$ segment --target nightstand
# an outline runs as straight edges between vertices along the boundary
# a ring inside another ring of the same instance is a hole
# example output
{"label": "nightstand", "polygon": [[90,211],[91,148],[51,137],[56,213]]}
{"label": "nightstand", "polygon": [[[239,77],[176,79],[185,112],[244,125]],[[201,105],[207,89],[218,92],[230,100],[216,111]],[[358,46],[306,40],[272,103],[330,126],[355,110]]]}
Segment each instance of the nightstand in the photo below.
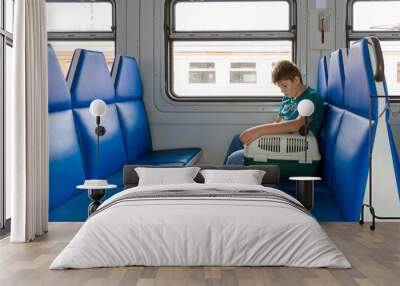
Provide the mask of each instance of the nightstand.
{"label": "nightstand", "polygon": [[96,211],[99,206],[100,206],[101,202],[100,200],[104,197],[106,190],[109,189],[115,188],[118,186],[116,185],[111,185],[107,184],[99,186],[89,184],[88,185],[86,180],[85,183],[86,184],[77,186],[77,189],[87,189],[89,198],[93,201],[88,205],[88,216],[89,216],[94,212]]}
{"label": "nightstand", "polygon": [[288,179],[295,181],[296,181],[296,199],[302,203],[308,210],[312,209],[314,202],[314,181],[317,181],[322,179],[319,177],[291,177]]}

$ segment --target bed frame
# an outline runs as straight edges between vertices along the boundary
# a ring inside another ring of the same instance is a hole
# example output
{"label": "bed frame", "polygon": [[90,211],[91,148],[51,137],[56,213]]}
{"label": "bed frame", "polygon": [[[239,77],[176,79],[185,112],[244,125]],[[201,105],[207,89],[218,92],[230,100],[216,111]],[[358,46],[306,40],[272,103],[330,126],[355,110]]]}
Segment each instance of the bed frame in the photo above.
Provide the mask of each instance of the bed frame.
{"label": "bed frame", "polygon": [[[279,189],[280,175],[280,170],[279,166],[275,165],[254,165],[250,166],[230,165],[215,166],[207,165],[198,165],[202,169],[207,169],[230,170],[247,170],[251,169],[262,170],[267,171],[262,180],[262,185],[267,187],[271,187]],[[139,178],[135,170],[136,167],[142,167],[165,168],[178,168],[182,166],[160,166],[138,165],[125,165],[123,169],[123,179],[124,189],[134,187],[138,185]],[[198,173],[194,180],[198,183],[204,183],[204,179],[200,173]]]}

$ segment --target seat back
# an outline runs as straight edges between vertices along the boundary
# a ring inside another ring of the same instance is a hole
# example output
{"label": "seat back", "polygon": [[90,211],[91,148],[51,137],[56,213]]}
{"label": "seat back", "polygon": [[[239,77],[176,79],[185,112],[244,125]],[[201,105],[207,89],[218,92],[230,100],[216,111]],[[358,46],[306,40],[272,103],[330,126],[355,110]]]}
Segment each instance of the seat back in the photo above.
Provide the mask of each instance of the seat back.
{"label": "seat back", "polygon": [[48,45],[48,116],[49,156],[49,210],[54,209],[70,198],[78,194],[76,190],[76,186],[84,182],[85,176],[83,164],[72,112],[71,107],[71,97],[55,53],[51,45]]}
{"label": "seat back", "polygon": [[[345,68],[345,82],[343,96],[343,106],[344,112],[340,125],[333,153],[333,159],[331,164],[333,164],[332,181],[330,189],[334,199],[346,221],[356,221],[359,219],[361,207],[363,200],[368,177],[369,165],[368,153],[369,149],[369,120],[370,96],[377,93],[368,45],[368,39],[363,39],[351,46]],[[375,99],[371,101],[372,120],[376,120],[377,116],[377,101]],[[372,143],[374,139],[374,130],[373,128]],[[339,100],[334,103],[341,104]]]}
{"label": "seat back", "polygon": [[[320,150],[323,156],[322,169],[322,176],[336,203],[345,221],[355,221],[359,219],[361,207],[364,197],[369,170],[369,146],[370,133],[369,116],[371,111],[371,117],[374,122],[377,118],[377,98],[370,100],[370,95],[377,95],[377,89],[372,66],[371,53],[367,38],[353,44],[348,54],[346,49],[339,49],[331,54],[329,69],[329,76],[326,97],[326,105],[325,116],[320,136]],[[375,123],[372,127],[372,145],[375,139]]]}
{"label": "seat back", "polygon": [[[72,99],[72,106],[75,120],[78,131],[78,135],[84,163],[86,176],[89,179],[94,179],[105,178],[120,170],[122,166],[126,163],[126,158],[122,135],[115,103],[115,92],[111,77],[103,53],[79,49],[74,54],[67,80],[70,87]],[[90,102],[96,99],[102,99],[107,105],[107,110],[105,115],[101,117],[101,125],[105,127],[106,131],[105,135],[101,137],[99,141],[100,155],[98,160],[97,155],[97,137],[95,133],[96,121],[94,117],[90,114],[89,108]]]}
{"label": "seat back", "polygon": [[325,101],[328,82],[328,66],[327,61],[328,61],[326,56],[322,56],[320,60],[318,65],[317,78],[317,91],[324,100]]}
{"label": "seat back", "polygon": [[121,126],[128,163],[132,163],[144,155],[152,151],[152,144],[148,120],[142,96],[142,83],[139,70],[135,58],[126,56],[117,56],[114,62],[112,71],[112,75],[116,92],[116,102],[117,110]]}
{"label": "seat back", "polygon": [[332,179],[333,167],[332,163],[337,136],[344,111],[343,108],[343,98],[345,79],[344,68],[345,58],[347,58],[347,52],[344,53],[343,50],[339,49],[331,54],[329,68],[329,77],[325,99],[326,101],[324,117],[319,135],[319,143],[320,151],[322,155],[321,170],[325,183],[328,187],[332,187]]}

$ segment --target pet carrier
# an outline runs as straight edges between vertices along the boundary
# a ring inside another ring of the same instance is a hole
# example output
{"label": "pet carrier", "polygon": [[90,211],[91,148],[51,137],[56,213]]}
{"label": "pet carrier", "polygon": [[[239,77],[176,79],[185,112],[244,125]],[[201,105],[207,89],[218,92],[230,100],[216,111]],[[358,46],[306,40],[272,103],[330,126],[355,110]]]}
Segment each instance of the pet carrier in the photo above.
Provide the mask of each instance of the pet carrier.
{"label": "pet carrier", "polygon": [[[305,137],[297,133],[291,134],[269,135],[263,136],[254,141],[250,145],[245,145],[244,152],[244,165],[270,164],[279,165],[281,170],[281,177],[286,178],[292,176],[310,176],[315,174],[317,166],[321,159],[321,156],[318,149],[318,144],[316,139],[312,132],[308,132],[307,141],[305,145]],[[305,156],[305,146],[307,146],[307,156]]]}

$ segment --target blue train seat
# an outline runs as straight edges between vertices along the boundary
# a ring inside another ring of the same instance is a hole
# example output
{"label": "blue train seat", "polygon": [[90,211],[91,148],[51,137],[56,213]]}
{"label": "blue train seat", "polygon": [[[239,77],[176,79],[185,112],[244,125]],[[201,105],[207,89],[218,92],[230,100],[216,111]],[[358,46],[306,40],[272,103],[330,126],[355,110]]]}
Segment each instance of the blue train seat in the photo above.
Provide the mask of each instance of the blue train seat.
{"label": "blue train seat", "polygon": [[331,54],[329,68],[329,78],[326,90],[325,100],[326,100],[324,117],[319,136],[319,146],[322,157],[320,168],[321,168],[321,174],[324,179],[324,183],[328,188],[332,187],[332,173],[333,167],[332,163],[334,154],[333,154],[340,125],[344,113],[343,104],[343,99],[345,80],[345,63],[347,60],[347,49],[339,49]]}
{"label": "blue train seat", "polygon": [[81,184],[85,178],[83,163],[71,108],[71,97],[53,48],[49,44],[48,49],[48,112],[49,148],[49,209],[52,210],[60,206],[66,201],[79,194],[75,189],[76,185]]}
{"label": "blue train seat", "polygon": [[[352,45],[349,53],[347,62],[345,66],[345,82],[343,94],[343,101],[336,101],[333,103],[338,104],[342,103],[344,111],[337,136],[332,159],[332,185],[330,189],[336,203],[346,221],[357,221],[360,216],[361,205],[363,201],[368,175],[369,160],[368,159],[369,137],[369,120],[370,96],[377,93],[372,67],[367,38],[360,41]],[[377,115],[377,103],[376,99],[372,101],[372,119],[376,121]]]}
{"label": "blue train seat", "polygon": [[[127,57],[126,65],[124,60],[115,66],[115,75],[116,83],[115,87],[111,76],[102,53],[83,50],[75,51],[66,82],[57,61],[56,55],[50,44],[48,48],[49,66],[49,163],[50,168],[49,181],[49,221],[84,221],[87,217],[87,207],[90,202],[86,192],[76,190],[76,186],[82,184],[85,179],[107,179],[109,183],[118,185],[119,188],[106,192],[106,199],[122,189],[122,170],[124,164],[129,163],[152,165],[166,164],[171,165],[186,165],[194,163],[198,159],[201,148],[188,148],[169,150],[152,151],[152,147],[148,121],[143,102],[141,82],[137,66],[132,67]],[[100,138],[100,155],[97,159],[97,138],[94,131],[96,126],[95,119],[90,113],[89,106],[93,99],[102,99],[107,105],[107,110],[105,115],[101,117],[101,123],[106,129],[105,135]]]}
{"label": "blue train seat", "polygon": [[318,66],[317,75],[317,79],[316,90],[325,101],[328,82],[328,61],[326,56],[322,56],[320,60]]}
{"label": "blue train seat", "polygon": [[114,62],[112,72],[116,93],[116,104],[122,131],[128,163],[140,164],[157,165],[171,164],[184,166],[193,164],[198,160],[201,150],[200,148],[188,148],[165,150],[153,150],[152,145],[149,125],[142,96],[143,92],[140,74],[136,61],[133,57],[123,56],[117,56]]}
{"label": "blue train seat", "polygon": [[[70,88],[72,100],[72,106],[79,138],[85,170],[86,178],[91,179],[107,178],[115,173],[120,172],[123,165],[127,162],[120,124],[119,123],[115,102],[115,92],[112,80],[103,53],[79,49],[75,51],[67,79],[68,84]],[[100,138],[100,153],[97,159],[97,137],[94,131],[96,126],[96,122],[94,117],[90,113],[89,107],[91,102],[96,99],[102,99],[107,105],[107,110],[104,116],[101,117],[101,123],[106,129],[105,135]]]}

